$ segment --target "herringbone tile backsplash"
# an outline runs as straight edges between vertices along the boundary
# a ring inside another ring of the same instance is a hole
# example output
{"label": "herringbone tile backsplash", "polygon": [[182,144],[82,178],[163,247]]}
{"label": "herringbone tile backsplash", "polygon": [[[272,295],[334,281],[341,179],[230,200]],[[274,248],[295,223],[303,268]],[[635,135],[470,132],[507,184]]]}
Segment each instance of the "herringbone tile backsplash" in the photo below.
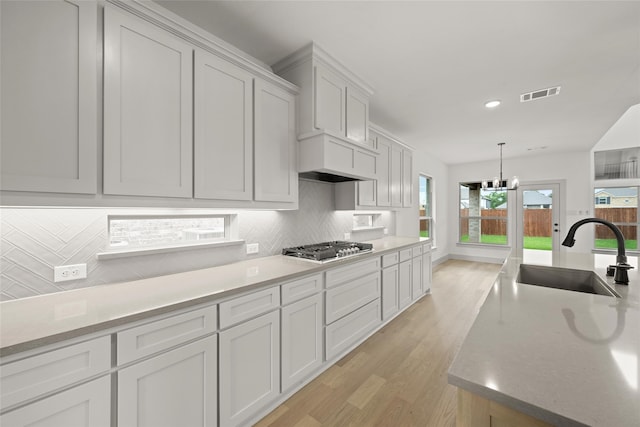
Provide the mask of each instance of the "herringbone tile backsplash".
{"label": "herringbone tile backsplash", "polygon": [[[1,208],[0,213],[1,241],[0,299],[5,300],[21,298],[95,285],[127,281],[216,266],[242,260],[257,255],[246,256],[244,246],[198,249],[97,261],[95,254],[108,250],[107,215],[115,213],[108,209],[78,208],[34,209]],[[260,252],[257,256],[277,255],[285,247],[343,238],[345,232],[352,232],[352,212],[334,211],[334,185],[300,180],[299,211],[238,211],[239,237],[249,243],[259,243]],[[57,283],[53,283],[53,266],[87,263],[88,275],[86,279]],[[353,232],[352,240],[363,241],[382,237],[382,230]],[[389,212],[381,214],[381,223],[389,229],[389,234],[395,234],[395,215]],[[149,209],[138,209],[127,213],[150,213]]]}

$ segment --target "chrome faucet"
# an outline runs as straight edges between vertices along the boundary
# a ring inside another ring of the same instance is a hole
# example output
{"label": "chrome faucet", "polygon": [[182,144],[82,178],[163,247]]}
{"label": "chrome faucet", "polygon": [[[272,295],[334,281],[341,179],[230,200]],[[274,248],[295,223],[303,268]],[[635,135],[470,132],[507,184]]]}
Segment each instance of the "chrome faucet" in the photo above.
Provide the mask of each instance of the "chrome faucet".
{"label": "chrome faucet", "polygon": [[[574,223],[571,227],[566,237],[562,243],[563,246],[572,247],[575,242],[574,236],[577,229],[584,224],[593,222],[604,225],[610,228],[616,236],[618,249],[616,260],[616,266],[609,266],[615,269],[614,282],[617,284],[628,284],[629,280],[627,270],[634,268],[627,263],[627,259],[625,249],[624,237],[619,228],[610,222],[599,218],[587,218]],[[610,269],[609,267],[606,272],[609,276]]]}

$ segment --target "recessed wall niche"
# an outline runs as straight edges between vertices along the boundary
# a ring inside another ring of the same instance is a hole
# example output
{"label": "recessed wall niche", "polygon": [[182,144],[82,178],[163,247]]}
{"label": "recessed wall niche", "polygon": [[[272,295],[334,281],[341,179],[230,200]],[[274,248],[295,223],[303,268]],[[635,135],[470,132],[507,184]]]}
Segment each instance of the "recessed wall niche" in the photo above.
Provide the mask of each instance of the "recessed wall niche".
{"label": "recessed wall niche", "polygon": [[640,178],[638,163],[640,156],[640,146],[636,147],[594,152],[594,180],[627,179]]}

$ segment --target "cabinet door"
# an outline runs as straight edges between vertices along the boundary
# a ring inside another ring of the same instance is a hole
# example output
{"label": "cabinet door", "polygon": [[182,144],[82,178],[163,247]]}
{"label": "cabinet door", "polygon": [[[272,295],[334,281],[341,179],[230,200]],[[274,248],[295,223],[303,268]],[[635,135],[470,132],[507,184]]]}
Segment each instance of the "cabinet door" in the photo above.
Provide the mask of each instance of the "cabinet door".
{"label": "cabinet door", "polygon": [[382,317],[386,320],[398,312],[399,308],[398,292],[399,278],[399,269],[397,264],[382,270]]}
{"label": "cabinet door", "polygon": [[142,427],[201,426],[212,427],[217,425],[216,395],[217,391],[217,336],[213,335],[128,367],[118,372],[118,427],[137,426]]}
{"label": "cabinet door", "polygon": [[151,196],[192,197],[192,90],[192,48],[186,43],[157,27],[108,5],[104,12],[104,194]]}
{"label": "cabinet door", "polygon": [[405,149],[402,152],[402,207],[411,207],[413,204],[413,179],[412,156],[412,151]]}
{"label": "cabinet door", "polygon": [[279,311],[274,311],[247,322],[240,324],[220,333],[219,371],[220,375],[219,391],[220,403],[220,425],[228,427],[242,424],[258,410],[277,397],[280,391],[280,336]]}
{"label": "cabinet door", "polygon": [[366,143],[368,139],[368,132],[369,102],[368,97],[356,89],[351,87],[347,87],[346,98],[346,137],[358,143]]}
{"label": "cabinet door", "polygon": [[399,264],[399,292],[398,290],[399,298],[399,308],[402,309],[407,306],[411,302],[412,296],[412,265],[411,261],[406,261]]}
{"label": "cabinet door", "polygon": [[97,193],[97,124],[98,62],[96,46],[98,30],[97,3],[71,0],[38,2],[0,1],[1,79],[1,134],[0,154],[2,175],[0,181],[2,190],[74,193]]}
{"label": "cabinet door", "polygon": [[396,207],[402,207],[402,163],[403,157],[402,148],[395,144],[393,144],[391,148],[390,175],[390,186],[391,206]]}
{"label": "cabinet door", "polygon": [[422,268],[423,266],[423,273],[422,277],[423,283],[423,289],[425,293],[429,292],[430,290],[432,279],[432,261],[431,252],[424,252],[423,255]]}
{"label": "cabinet door", "polygon": [[368,181],[360,181],[356,183],[357,187],[358,195],[358,205],[363,206],[377,206],[376,197],[376,180],[370,180]]}
{"label": "cabinet door", "polygon": [[412,300],[416,300],[421,297],[424,293],[423,288],[422,276],[423,272],[422,260],[422,256],[419,256],[412,259]]}
{"label": "cabinet door", "polygon": [[295,96],[262,80],[255,80],[255,139],[254,143],[255,163],[255,200],[260,201],[287,202],[295,202],[298,197],[298,182],[296,149]]}
{"label": "cabinet door", "polygon": [[282,390],[284,391],[309,375],[322,364],[323,346],[322,332],[323,328],[322,315],[322,295],[320,293],[284,307],[281,311],[282,323]]}
{"label": "cabinet door", "polygon": [[378,175],[376,183],[377,202],[377,206],[384,206],[386,207],[391,206],[391,178],[390,174],[391,168],[390,169],[391,153],[391,142],[381,137],[378,137],[377,149],[378,149],[380,153],[378,161]]}
{"label": "cabinet door", "polygon": [[251,200],[253,196],[252,179],[253,157],[253,75],[218,57],[203,51],[197,51],[195,55],[194,84],[195,109],[194,114],[194,194],[195,198],[238,200]]}
{"label": "cabinet door", "polygon": [[345,124],[346,84],[343,80],[321,65],[315,65],[315,104],[314,125],[316,129],[322,129],[336,134],[340,136],[345,136]]}
{"label": "cabinet door", "polygon": [[108,375],[85,384],[80,385],[4,414],[0,418],[0,425],[10,427],[24,427],[28,426],[49,427],[72,426],[77,427],[108,427],[112,424],[110,420],[111,412],[111,380]]}

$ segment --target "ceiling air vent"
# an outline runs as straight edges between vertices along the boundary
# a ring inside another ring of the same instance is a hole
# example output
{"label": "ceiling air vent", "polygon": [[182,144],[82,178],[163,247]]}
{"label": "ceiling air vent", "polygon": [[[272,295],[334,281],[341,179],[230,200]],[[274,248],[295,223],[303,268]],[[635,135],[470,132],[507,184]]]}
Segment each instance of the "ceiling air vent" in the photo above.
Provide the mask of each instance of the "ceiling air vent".
{"label": "ceiling air vent", "polygon": [[559,94],[560,90],[560,86],[554,87],[539,90],[527,93],[521,94],[520,99],[521,102],[526,102],[547,97],[552,96]]}

